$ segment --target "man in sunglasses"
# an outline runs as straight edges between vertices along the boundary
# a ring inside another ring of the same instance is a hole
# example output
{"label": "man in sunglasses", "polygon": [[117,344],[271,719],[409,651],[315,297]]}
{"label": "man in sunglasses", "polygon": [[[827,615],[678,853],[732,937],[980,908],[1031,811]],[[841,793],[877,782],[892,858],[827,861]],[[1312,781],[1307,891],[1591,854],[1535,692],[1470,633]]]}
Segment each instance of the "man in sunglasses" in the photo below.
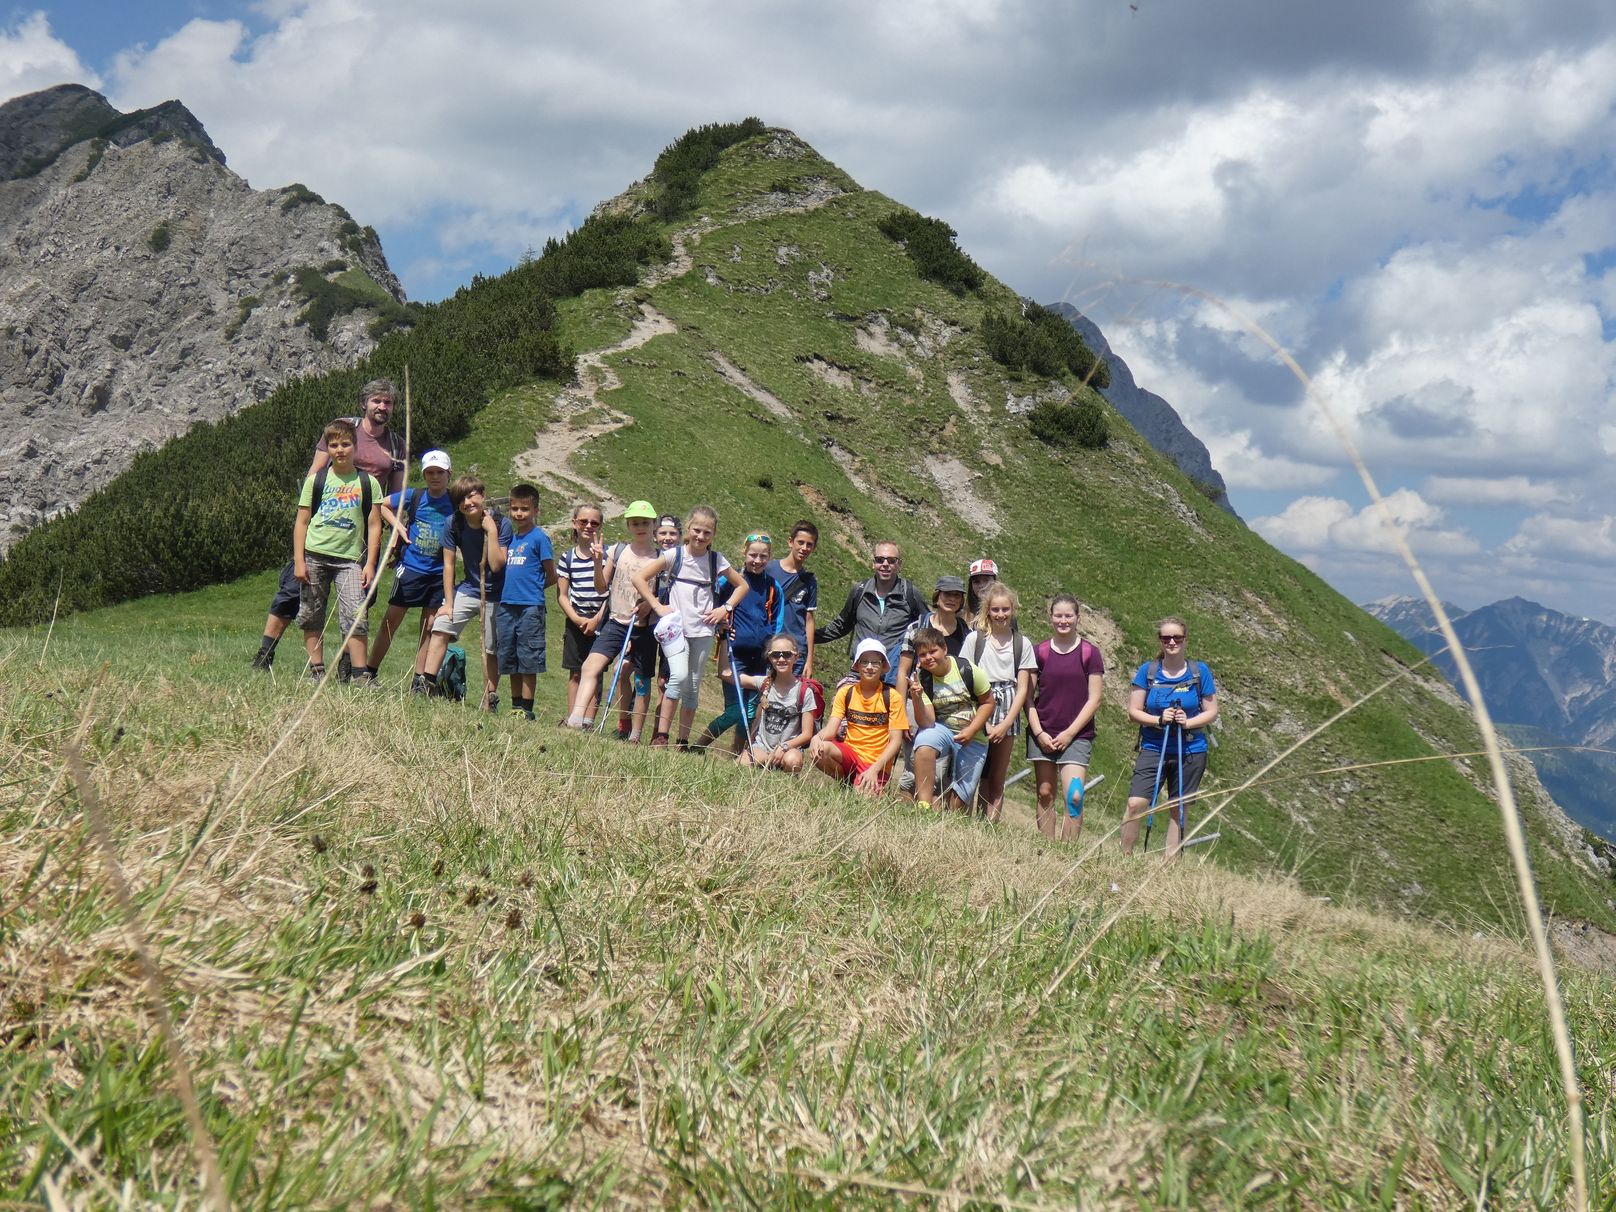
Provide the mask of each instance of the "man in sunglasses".
{"label": "man in sunglasses", "polygon": [[878,640],[889,658],[883,679],[888,686],[896,685],[896,670],[904,636],[910,625],[926,615],[929,606],[920,591],[910,582],[899,575],[903,558],[896,542],[884,541],[876,544],[872,554],[872,576],[852,587],[840,612],[824,626],[816,626],[814,633],[816,646],[849,634],[855,651],[867,639]]}

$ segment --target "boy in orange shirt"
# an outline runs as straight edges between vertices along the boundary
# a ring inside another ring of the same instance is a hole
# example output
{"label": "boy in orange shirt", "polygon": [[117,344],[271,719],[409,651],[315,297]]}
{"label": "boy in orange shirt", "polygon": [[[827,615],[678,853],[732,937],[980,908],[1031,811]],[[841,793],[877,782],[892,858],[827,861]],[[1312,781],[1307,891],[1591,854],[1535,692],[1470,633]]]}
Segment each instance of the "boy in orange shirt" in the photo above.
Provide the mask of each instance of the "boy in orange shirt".
{"label": "boy in orange shirt", "polygon": [[[873,796],[883,793],[898,753],[907,723],[903,697],[883,682],[888,666],[886,650],[879,639],[866,638],[855,647],[853,665],[859,680],[836,691],[823,726],[809,746],[809,756],[817,768],[836,779],[850,784],[860,793]],[[845,742],[835,739],[844,720],[848,726]]]}

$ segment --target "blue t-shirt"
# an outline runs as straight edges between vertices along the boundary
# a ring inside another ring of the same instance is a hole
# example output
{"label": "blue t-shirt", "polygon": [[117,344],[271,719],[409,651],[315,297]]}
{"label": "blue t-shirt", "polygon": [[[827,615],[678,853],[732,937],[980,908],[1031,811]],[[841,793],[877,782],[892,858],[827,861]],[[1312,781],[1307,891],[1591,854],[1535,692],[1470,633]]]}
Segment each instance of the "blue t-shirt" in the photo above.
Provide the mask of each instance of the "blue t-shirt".
{"label": "blue t-shirt", "polygon": [[751,590],[736,607],[732,619],[734,645],[739,648],[762,648],[775,632],[778,614],[779,594],[777,584],[765,573],[753,574],[742,568],[729,567],[719,577],[721,587],[716,596],[722,601],[734,587],[737,577],[743,577]]}
{"label": "blue t-shirt", "polygon": [[[456,592],[464,592],[476,597],[481,597],[482,564],[485,533],[481,526],[470,527],[463,516],[457,512],[447,527],[443,540],[443,548],[456,550],[462,564],[462,579],[456,586]],[[491,567],[487,575],[488,598],[489,602],[500,602],[503,586],[504,570],[495,571]],[[508,520],[494,511],[489,511],[496,521],[499,546],[508,550],[513,536],[513,530]]]}
{"label": "blue t-shirt", "polygon": [[779,587],[780,608],[778,612],[777,631],[789,635],[797,642],[799,653],[807,652],[807,612],[818,610],[818,582],[812,572],[802,569],[795,573],[786,573],[779,559],[774,559],[767,565],[767,572]]}
{"label": "blue t-shirt", "polygon": [[[1175,677],[1168,677],[1160,668],[1159,662],[1151,661],[1140,666],[1132,682],[1133,687],[1146,690],[1144,708],[1147,713],[1158,716],[1169,707],[1180,707],[1191,717],[1200,713],[1203,700],[1217,694],[1210,668],[1202,661],[1189,661],[1185,670]],[[1161,752],[1165,729],[1152,725],[1141,727],[1141,748],[1155,752]],[[1204,729],[1186,729],[1184,736],[1183,751],[1187,754],[1203,752],[1209,747]]]}
{"label": "blue t-shirt", "polygon": [[443,537],[449,523],[456,513],[448,493],[438,497],[431,497],[425,488],[416,487],[391,494],[387,499],[388,505],[403,521],[412,502],[415,507],[415,517],[406,534],[407,545],[400,560],[400,567],[412,573],[441,574]]}
{"label": "blue t-shirt", "polygon": [[499,601],[503,604],[518,605],[538,605],[544,603],[546,590],[544,562],[553,560],[553,548],[550,540],[543,530],[535,525],[525,534],[512,533]]}

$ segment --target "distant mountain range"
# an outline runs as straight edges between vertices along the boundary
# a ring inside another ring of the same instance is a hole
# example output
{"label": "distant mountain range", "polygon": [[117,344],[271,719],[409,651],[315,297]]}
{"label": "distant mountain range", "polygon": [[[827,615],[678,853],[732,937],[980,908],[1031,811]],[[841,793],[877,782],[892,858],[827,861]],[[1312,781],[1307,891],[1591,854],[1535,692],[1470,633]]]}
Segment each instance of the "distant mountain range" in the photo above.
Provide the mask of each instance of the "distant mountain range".
{"label": "distant mountain range", "polygon": [[[1443,603],[1471,660],[1491,715],[1520,746],[1575,745],[1616,749],[1616,628],[1593,619],[1571,617],[1517,596],[1470,611]],[[1530,755],[1546,788],[1575,820],[1603,836],[1616,838],[1616,755],[1561,749]],[[1364,608],[1429,655],[1445,647],[1427,605],[1420,598],[1392,597],[1369,604]],[[1456,666],[1445,653],[1434,658],[1434,665],[1457,686]]]}

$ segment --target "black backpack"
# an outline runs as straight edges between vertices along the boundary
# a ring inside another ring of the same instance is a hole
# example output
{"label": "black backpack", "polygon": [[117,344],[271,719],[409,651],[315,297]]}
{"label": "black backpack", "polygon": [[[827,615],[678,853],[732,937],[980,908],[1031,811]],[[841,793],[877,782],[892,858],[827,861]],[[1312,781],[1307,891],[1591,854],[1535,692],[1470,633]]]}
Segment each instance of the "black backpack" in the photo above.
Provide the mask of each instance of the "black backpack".
{"label": "black backpack", "polygon": [[[959,668],[964,688],[972,701],[976,702],[976,696],[972,690],[975,668],[964,656],[960,655],[953,658]],[[933,676],[922,668],[919,672],[920,681],[927,697],[935,702],[933,686]]]}
{"label": "black backpack", "polygon": [[[361,480],[362,498],[362,516],[361,551],[365,549],[368,533],[368,523],[373,503],[371,487],[372,477],[368,474],[355,468]],[[312,511],[317,512],[321,503],[330,465],[328,464],[315,473],[310,500]]]}

